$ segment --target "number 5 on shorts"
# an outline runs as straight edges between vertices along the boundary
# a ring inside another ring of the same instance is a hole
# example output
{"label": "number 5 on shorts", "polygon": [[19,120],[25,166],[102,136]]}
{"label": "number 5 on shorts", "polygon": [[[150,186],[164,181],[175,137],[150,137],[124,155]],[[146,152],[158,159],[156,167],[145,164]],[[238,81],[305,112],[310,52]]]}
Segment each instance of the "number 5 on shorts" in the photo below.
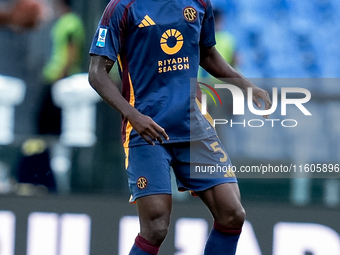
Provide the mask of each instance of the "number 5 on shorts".
{"label": "number 5 on shorts", "polygon": [[213,152],[220,152],[224,155],[222,156],[224,157],[220,158],[220,162],[223,163],[227,161],[228,159],[228,158],[225,152],[220,146],[218,142],[213,142],[215,143],[210,144],[211,148],[215,151]]}

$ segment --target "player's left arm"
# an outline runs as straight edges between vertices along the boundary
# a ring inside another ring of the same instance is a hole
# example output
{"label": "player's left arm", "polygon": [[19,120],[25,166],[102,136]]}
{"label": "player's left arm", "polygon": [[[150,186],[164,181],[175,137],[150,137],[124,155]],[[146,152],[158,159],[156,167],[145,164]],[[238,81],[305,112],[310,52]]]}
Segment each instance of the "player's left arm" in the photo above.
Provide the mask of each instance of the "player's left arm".
{"label": "player's left arm", "polygon": [[[231,83],[237,86],[242,89],[247,93],[248,86],[253,89],[253,101],[260,109],[262,105],[259,99],[263,100],[265,104],[265,109],[267,110],[271,108],[271,101],[268,92],[256,86],[248,80],[231,66],[229,65],[219,53],[214,46],[208,47],[201,46],[200,51],[200,65],[215,78],[230,79]],[[263,117],[267,118],[270,116],[265,116]]]}

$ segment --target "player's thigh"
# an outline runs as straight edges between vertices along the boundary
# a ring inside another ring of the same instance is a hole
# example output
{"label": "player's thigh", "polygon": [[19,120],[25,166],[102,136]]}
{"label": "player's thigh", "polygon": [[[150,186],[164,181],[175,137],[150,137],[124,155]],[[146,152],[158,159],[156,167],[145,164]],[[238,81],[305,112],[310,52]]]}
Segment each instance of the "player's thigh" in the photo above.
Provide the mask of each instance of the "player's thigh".
{"label": "player's thigh", "polygon": [[126,166],[130,191],[132,196],[130,202],[134,202],[138,198],[150,195],[163,194],[171,194],[171,189],[170,162],[171,159],[164,147],[160,145],[151,146],[150,145],[131,147],[125,151],[127,157]]}
{"label": "player's thigh", "polygon": [[220,223],[232,227],[238,227],[242,226],[245,216],[245,212],[241,203],[240,194],[239,188],[237,183],[224,183],[201,192],[196,193],[207,206],[211,212],[215,220]]}
{"label": "player's thigh", "polygon": [[177,180],[178,188],[181,190],[190,190],[196,192],[207,190],[223,183],[238,183],[235,175],[231,170],[232,164],[228,155],[217,136],[214,136],[206,139],[189,143],[177,145],[175,148],[175,156],[176,160],[172,167],[173,167]]}

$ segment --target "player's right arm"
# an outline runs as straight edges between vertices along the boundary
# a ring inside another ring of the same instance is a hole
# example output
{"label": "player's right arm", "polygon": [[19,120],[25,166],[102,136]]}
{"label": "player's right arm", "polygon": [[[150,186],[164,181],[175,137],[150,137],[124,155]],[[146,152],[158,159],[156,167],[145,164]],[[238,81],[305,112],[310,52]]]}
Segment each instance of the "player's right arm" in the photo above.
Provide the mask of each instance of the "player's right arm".
{"label": "player's right arm", "polygon": [[148,116],[142,114],[127,102],[127,101],[121,94],[117,87],[109,76],[109,73],[112,68],[115,62],[109,59],[109,58],[97,55],[91,55],[91,58],[89,72],[89,81],[91,85],[103,99],[106,102],[112,107],[122,114],[127,119],[138,134],[147,142],[152,145],[154,145],[154,141],[158,140],[161,143],[163,143],[163,138],[168,140],[169,138],[164,129],[156,123]]}

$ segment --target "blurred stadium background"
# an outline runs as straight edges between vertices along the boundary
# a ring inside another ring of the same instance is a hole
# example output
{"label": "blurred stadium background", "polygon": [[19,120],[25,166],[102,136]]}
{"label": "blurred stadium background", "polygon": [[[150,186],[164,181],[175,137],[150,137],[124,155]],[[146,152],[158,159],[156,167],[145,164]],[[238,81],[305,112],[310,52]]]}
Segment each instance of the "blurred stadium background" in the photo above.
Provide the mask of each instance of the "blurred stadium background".
{"label": "blurred stadium background", "polygon": [[[64,105],[78,99],[77,95],[84,93],[88,103],[83,110],[79,110],[90,123],[81,119],[73,128],[89,127],[82,138],[73,134],[60,144],[55,136],[37,136],[35,117],[41,92],[41,72],[51,53],[50,32],[55,15],[52,7],[47,12],[47,17],[37,29],[17,32],[4,27],[0,28],[0,243],[0,255],[61,255],[114,254],[125,255],[136,232],[136,207],[127,203],[129,196],[124,167],[124,158],[120,140],[120,115],[89,92],[80,91],[74,86],[72,91],[64,90],[59,93]],[[312,93],[312,100],[305,106],[314,116],[305,118],[298,109],[288,108],[288,119],[300,120],[297,128],[292,129],[279,127],[272,128],[268,125],[261,128],[237,128],[217,127],[234,165],[340,164],[340,83],[340,46],[338,39],[340,28],[340,2],[336,0],[273,0],[263,1],[241,0],[212,0],[213,6],[225,14],[223,29],[227,31],[234,37],[238,61],[237,69],[261,86],[271,91],[272,87],[304,87]],[[340,255],[340,179],[314,178],[308,174],[284,179],[273,178],[239,179],[243,202],[248,214],[244,232],[237,255],[325,255]],[[171,229],[161,254],[192,255],[201,253],[203,244],[212,223],[208,212],[198,200],[187,195],[174,192],[174,212]],[[86,32],[86,46],[84,50],[83,72],[87,72],[89,61],[87,52],[99,19],[108,1],[72,0],[73,9],[82,17]],[[52,170],[54,178],[49,180],[39,179],[46,186],[26,183],[28,172],[38,179],[42,172]],[[50,7],[53,0],[39,0]],[[273,114],[272,119],[282,119],[278,112]],[[244,119],[252,119],[252,115],[246,115]]]}

